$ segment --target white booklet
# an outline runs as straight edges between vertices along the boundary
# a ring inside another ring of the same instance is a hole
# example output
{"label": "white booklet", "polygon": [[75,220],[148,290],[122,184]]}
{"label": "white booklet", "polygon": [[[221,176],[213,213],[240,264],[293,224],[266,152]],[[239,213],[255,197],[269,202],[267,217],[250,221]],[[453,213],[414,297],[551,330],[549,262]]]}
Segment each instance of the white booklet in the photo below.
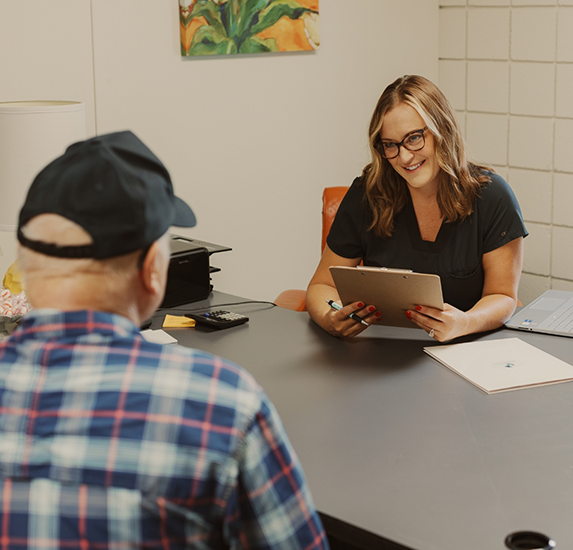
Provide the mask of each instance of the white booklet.
{"label": "white booklet", "polygon": [[141,331],[141,334],[145,340],[152,343],[163,344],[171,344],[179,342],[173,337],[161,329],[148,329]]}
{"label": "white booklet", "polygon": [[444,365],[489,394],[530,387],[564,382],[573,380],[573,366],[558,359],[518,338],[491,340],[438,346],[425,347],[424,351]]}

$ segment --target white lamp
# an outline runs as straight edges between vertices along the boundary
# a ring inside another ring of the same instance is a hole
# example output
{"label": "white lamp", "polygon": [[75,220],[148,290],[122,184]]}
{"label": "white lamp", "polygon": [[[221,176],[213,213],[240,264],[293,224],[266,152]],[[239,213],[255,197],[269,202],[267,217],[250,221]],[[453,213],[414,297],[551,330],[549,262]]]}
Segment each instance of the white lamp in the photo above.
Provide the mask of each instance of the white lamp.
{"label": "white lamp", "polygon": [[82,102],[60,101],[23,101],[0,103],[0,231],[16,231],[18,215],[28,189],[36,174],[52,160],[61,155],[70,144],[86,138],[85,106]]}

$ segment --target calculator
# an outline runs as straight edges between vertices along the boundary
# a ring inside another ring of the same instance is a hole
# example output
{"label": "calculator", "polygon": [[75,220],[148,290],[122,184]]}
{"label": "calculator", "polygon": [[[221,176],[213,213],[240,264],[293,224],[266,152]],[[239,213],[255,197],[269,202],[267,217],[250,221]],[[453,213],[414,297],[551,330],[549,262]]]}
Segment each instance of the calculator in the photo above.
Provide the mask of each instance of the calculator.
{"label": "calculator", "polygon": [[235,326],[246,323],[249,319],[249,318],[241,314],[223,310],[200,313],[188,313],[184,316],[195,320],[198,325],[207,326],[217,329],[229,328]]}

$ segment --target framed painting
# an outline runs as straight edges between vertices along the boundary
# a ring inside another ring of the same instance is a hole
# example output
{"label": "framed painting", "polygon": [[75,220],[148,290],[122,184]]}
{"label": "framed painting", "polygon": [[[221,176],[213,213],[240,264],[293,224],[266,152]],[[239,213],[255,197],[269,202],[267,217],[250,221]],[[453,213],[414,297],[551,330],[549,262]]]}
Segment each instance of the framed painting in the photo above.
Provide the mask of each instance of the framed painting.
{"label": "framed painting", "polygon": [[181,55],[185,57],[196,56],[265,53],[269,52],[310,51],[318,49],[320,44],[318,0],[179,0],[179,6],[181,41]]}

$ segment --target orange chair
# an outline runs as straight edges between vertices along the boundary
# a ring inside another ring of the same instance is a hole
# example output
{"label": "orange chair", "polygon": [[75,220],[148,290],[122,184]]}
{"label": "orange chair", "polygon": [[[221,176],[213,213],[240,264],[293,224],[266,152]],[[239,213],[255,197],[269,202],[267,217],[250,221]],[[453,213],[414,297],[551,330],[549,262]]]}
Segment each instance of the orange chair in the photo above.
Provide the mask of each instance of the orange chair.
{"label": "orange chair", "polygon": [[[349,187],[339,187],[328,187],[324,189],[323,194],[322,223],[322,240],[321,253],[326,245],[326,240],[339,206]],[[276,298],[274,302],[277,306],[296,311],[306,311],[305,290],[294,289],[284,291]]]}

